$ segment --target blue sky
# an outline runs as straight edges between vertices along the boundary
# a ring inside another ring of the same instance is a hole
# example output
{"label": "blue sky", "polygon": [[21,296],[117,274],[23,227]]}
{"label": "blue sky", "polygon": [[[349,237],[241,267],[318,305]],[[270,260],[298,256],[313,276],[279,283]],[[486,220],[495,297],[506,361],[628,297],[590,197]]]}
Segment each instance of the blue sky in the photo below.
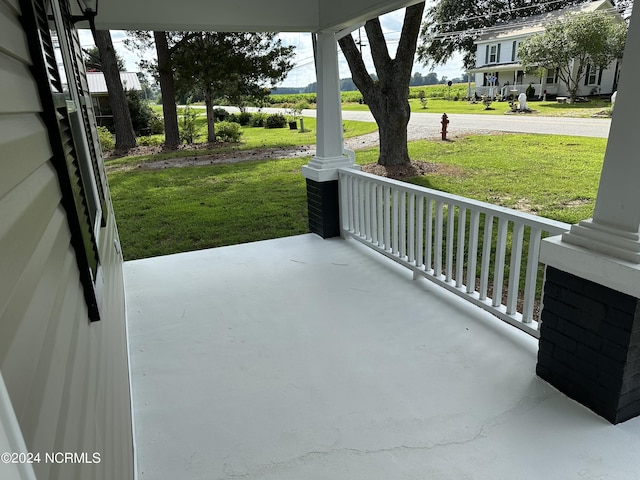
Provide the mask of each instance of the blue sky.
{"label": "blue sky", "polygon": [[[311,33],[281,33],[280,35],[285,45],[294,45],[296,49],[295,66],[281,85],[287,87],[303,87],[316,81],[313,59],[313,51]],[[391,55],[394,55],[402,26],[404,14],[404,8],[381,17],[381,22]],[[115,49],[124,57],[128,71],[139,71],[137,64],[139,60],[138,55],[131,52],[125,48],[124,43],[126,32],[120,31],[111,31]],[[461,56],[457,55],[445,65],[436,67],[433,71],[437,73],[439,78],[446,76],[450,78],[458,77],[463,73]],[[339,58],[340,78],[352,77],[346,61],[341,54]],[[368,47],[363,47],[363,57],[371,73],[375,72]],[[84,46],[93,45],[93,40],[89,31],[81,31],[81,42]],[[414,64],[414,72],[420,72],[424,75],[430,72],[429,68],[418,63]],[[146,54],[146,58],[154,58],[154,52],[150,51]],[[362,28],[363,43],[367,44],[364,28]]]}

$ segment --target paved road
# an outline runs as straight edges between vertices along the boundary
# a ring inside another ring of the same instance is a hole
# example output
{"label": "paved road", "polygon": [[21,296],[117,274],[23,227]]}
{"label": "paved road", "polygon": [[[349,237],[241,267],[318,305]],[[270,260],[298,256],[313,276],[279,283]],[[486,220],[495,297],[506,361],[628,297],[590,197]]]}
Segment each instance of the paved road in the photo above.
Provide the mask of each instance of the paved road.
{"label": "paved road", "polygon": [[[589,118],[547,117],[532,114],[504,115],[450,114],[448,130],[451,135],[463,134],[468,132],[489,131],[498,131],[520,133],[536,133],[608,138],[611,119]],[[425,138],[440,135],[442,113],[411,113],[410,126],[414,128],[425,128]],[[342,115],[344,120],[354,120],[375,122],[370,112],[358,111],[343,111]],[[302,111],[304,116],[315,117],[317,110],[310,109]],[[283,112],[283,109],[271,108],[266,108],[261,111],[269,113]],[[232,107],[222,107],[232,111]]]}
{"label": "paved road", "polygon": [[[494,115],[461,114],[448,114],[449,122],[448,131],[452,134],[463,133],[469,131],[495,131],[529,133],[539,133],[608,138],[611,119],[550,117],[536,116],[532,114],[510,115]],[[440,132],[441,113],[437,114],[431,113],[411,113],[410,125],[424,128],[436,135]],[[351,120],[374,121],[370,112],[343,111],[343,118]]]}

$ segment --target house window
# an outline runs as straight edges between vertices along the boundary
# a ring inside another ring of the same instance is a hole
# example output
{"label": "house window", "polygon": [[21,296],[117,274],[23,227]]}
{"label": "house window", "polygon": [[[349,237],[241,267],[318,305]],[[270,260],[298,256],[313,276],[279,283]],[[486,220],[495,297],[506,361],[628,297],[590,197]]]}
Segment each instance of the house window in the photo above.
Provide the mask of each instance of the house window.
{"label": "house window", "polygon": [[558,70],[553,70],[547,69],[546,74],[545,83],[548,84],[556,84],[558,80]]}
{"label": "house window", "polygon": [[500,44],[495,44],[493,45],[487,45],[485,53],[485,64],[500,63]]}
{"label": "house window", "polygon": [[602,75],[601,70],[591,65],[587,65],[587,70],[585,80],[585,85],[592,86],[599,85],[601,76]]}
{"label": "house window", "polygon": [[521,42],[517,41],[513,41],[512,44],[512,52],[511,61],[513,62],[518,60],[518,52]]}
{"label": "house window", "polygon": [[106,198],[98,162],[99,148],[91,113],[92,109],[83,69],[77,33],[71,23],[71,14],[66,0],[26,0],[21,3],[26,30],[38,32],[28,37],[33,65],[34,77],[38,85],[42,109],[41,115],[48,131],[52,154],[50,162],[56,169],[62,194],[61,202],[66,211],[71,237],[71,243],[74,249],[89,315],[91,321],[100,319],[100,299],[102,291],[102,272],[98,247],[98,242],[102,227],[105,226]]}
{"label": "house window", "polygon": [[490,45],[490,50],[489,63],[496,63],[497,61],[497,45],[492,45],[491,47]]}

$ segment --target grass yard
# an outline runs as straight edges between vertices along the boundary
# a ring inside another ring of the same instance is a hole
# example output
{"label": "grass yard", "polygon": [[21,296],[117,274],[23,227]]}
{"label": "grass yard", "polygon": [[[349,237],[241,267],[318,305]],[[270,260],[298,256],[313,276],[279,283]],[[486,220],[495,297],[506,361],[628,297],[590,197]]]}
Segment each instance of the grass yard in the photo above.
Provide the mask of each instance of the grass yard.
{"label": "grass yard", "polygon": [[[307,231],[306,190],[300,168],[308,159],[260,161],[217,166],[170,168],[159,170],[134,169],[126,171],[110,171],[108,175],[124,253],[126,260],[299,234]],[[473,136],[453,142],[414,142],[410,144],[410,154],[414,160],[422,160],[451,166],[441,173],[411,178],[410,182],[497,204],[516,208],[571,223],[592,215],[606,141],[602,139],[537,135],[499,135],[495,136]],[[377,152],[373,149],[357,152],[358,163],[376,162]],[[128,158],[116,161],[134,163],[141,160]]]}
{"label": "grass yard", "polygon": [[[456,101],[443,99],[428,98],[426,110],[422,106],[419,99],[409,99],[411,111],[417,113],[431,113],[497,115],[503,115],[510,108],[508,102],[492,102],[490,110],[486,110],[482,103],[471,104],[463,100]],[[588,118],[597,113],[610,108],[611,104],[602,100],[593,100],[589,102],[569,104],[560,104],[554,101],[542,102],[536,101],[528,103],[529,107],[539,113],[533,115],[564,117]],[[357,103],[343,103],[341,109],[355,111],[368,111],[368,106]]]}
{"label": "grass yard", "polygon": [[[269,129],[261,127],[241,127],[243,133],[240,143],[226,146],[217,146],[212,149],[203,148],[198,150],[196,154],[203,155],[210,153],[217,153],[239,151],[260,148],[281,148],[316,144],[316,118],[304,118],[305,133],[287,128]],[[195,155],[193,150],[179,150],[165,153],[113,159],[107,162],[107,166],[113,166],[150,161],[163,160],[169,158],[186,157]],[[350,138],[377,131],[377,125],[372,122],[367,122],[343,120],[343,132],[344,138]],[[198,141],[206,142],[206,118],[202,114],[197,120],[200,130]],[[164,140],[163,135],[155,135],[151,137],[160,137],[156,145],[161,145]]]}
{"label": "grass yard", "polygon": [[[580,220],[592,216],[607,139],[548,135],[505,134],[501,135],[471,136],[452,142],[417,141],[409,144],[409,150],[412,160],[421,160],[456,167],[456,174],[437,174],[407,179],[412,183],[531,213],[569,223],[576,223]],[[377,162],[378,151],[372,150],[358,152],[357,161],[362,164]]]}
{"label": "grass yard", "polygon": [[261,161],[219,166],[173,168],[158,170],[142,170],[113,172],[109,174],[109,181],[125,259],[128,260],[300,234],[307,232],[306,191],[304,179],[299,170],[307,161],[303,159],[294,160]]}

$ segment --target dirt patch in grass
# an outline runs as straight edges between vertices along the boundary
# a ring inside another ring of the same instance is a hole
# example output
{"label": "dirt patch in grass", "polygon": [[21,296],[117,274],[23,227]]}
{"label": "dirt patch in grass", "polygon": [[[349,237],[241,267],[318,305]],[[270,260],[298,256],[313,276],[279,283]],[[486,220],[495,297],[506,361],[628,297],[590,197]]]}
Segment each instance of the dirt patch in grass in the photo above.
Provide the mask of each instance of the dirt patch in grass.
{"label": "dirt patch in grass", "polygon": [[578,207],[583,206],[588,204],[592,201],[588,199],[573,199],[575,200],[568,201],[561,204],[565,207]]}
{"label": "dirt patch in grass", "polygon": [[[238,163],[250,161],[310,157],[316,155],[316,145],[307,145],[273,148],[268,147],[249,149],[240,149],[241,143],[209,143],[182,145],[175,150],[169,150],[161,146],[141,146],[125,151],[117,151],[105,152],[104,156],[106,160],[116,159],[128,156],[145,156],[157,154],[166,154],[172,152],[193,152],[193,155],[184,155],[165,158],[161,160],[144,160],[118,165],[107,165],[107,171],[112,172],[130,171],[134,169],[157,170],[161,169]],[[398,179],[402,179],[437,171],[442,174],[446,169],[453,168],[442,165],[431,164],[427,166],[428,162],[411,162],[415,169],[415,173],[398,171],[383,176]],[[372,133],[345,139],[345,147],[352,150],[359,150],[373,148],[379,146],[379,135],[377,131]],[[422,127],[409,125],[407,131],[408,141],[412,141],[424,139],[431,140],[441,140],[429,133]],[[498,132],[478,132],[469,130],[449,135],[449,141],[454,141],[470,134],[498,134]],[[462,173],[460,169],[457,173],[450,170],[449,174]],[[224,151],[215,152],[218,148]],[[201,152],[207,149],[207,153]]]}
{"label": "dirt patch in grass", "polygon": [[463,175],[463,169],[448,165],[422,161],[411,161],[409,165],[389,166],[383,166],[375,163],[363,165],[361,168],[363,172],[369,173],[384,177],[401,180],[417,176],[422,176],[436,173],[440,175],[447,175],[456,176]]}

